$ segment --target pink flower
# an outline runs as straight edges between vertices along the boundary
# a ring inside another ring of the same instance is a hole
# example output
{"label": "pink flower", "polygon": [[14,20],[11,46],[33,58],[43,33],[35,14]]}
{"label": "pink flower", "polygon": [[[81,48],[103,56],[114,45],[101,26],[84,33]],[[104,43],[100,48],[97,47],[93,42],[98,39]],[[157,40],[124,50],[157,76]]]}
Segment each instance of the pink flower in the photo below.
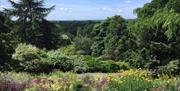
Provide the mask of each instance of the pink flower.
{"label": "pink flower", "polygon": [[156,89],[153,90],[155,91],[159,91],[157,87]]}

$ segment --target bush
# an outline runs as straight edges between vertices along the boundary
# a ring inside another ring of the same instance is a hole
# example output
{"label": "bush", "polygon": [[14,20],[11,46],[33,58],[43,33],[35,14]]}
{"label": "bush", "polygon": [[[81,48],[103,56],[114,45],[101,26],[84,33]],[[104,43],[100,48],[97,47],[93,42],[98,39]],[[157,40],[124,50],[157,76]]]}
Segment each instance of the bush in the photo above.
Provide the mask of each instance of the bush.
{"label": "bush", "polygon": [[173,74],[174,75],[179,74],[180,70],[180,60],[178,59],[176,60],[171,60],[167,65],[163,66],[159,66],[158,69],[158,73],[161,74],[167,74],[172,75]]}
{"label": "bush", "polygon": [[63,51],[63,53],[70,55],[76,54],[75,53],[75,49],[73,45],[67,45],[69,46],[65,46],[58,49],[58,51]]}
{"label": "bush", "polygon": [[69,71],[73,69],[74,65],[74,60],[68,56],[59,51],[51,51],[47,53],[48,56],[47,61],[48,59],[48,64],[52,66],[52,68],[57,69],[61,69],[63,71]]}
{"label": "bush", "polygon": [[79,73],[83,73],[87,72],[88,68],[88,66],[84,61],[76,60],[74,67],[75,66],[73,69],[73,72]]}
{"label": "bush", "polygon": [[126,70],[130,68],[129,63],[125,62],[112,62],[111,65],[111,70],[114,71],[122,70]]}
{"label": "bush", "polygon": [[48,64],[51,65],[51,69],[59,69],[63,71],[73,71],[79,73],[86,72],[87,68],[86,64],[80,60],[77,59],[67,55],[58,50],[56,51],[51,51],[47,53],[48,56],[47,61],[48,59]]}
{"label": "bush", "polygon": [[139,53],[132,51],[128,51],[126,52],[125,52],[121,55],[123,56],[123,60],[124,60],[130,64],[131,66],[137,68],[142,67],[147,63],[145,61]]}
{"label": "bush", "polygon": [[89,68],[89,72],[116,72],[120,70],[125,70],[130,68],[128,63],[124,62],[117,62],[110,60],[105,60],[105,61],[98,58],[96,58],[89,56],[90,57],[86,57],[86,59],[85,59],[87,64]]}
{"label": "bush", "polygon": [[46,65],[45,61],[44,61],[41,59],[46,57],[46,53],[42,50],[39,49],[34,46],[25,44],[19,44],[15,51],[16,52],[12,55],[12,59],[13,59],[19,62],[20,67],[22,67],[21,70],[28,71],[34,71],[32,72],[36,71],[34,72],[39,71],[44,71],[42,70],[47,69],[48,66]]}

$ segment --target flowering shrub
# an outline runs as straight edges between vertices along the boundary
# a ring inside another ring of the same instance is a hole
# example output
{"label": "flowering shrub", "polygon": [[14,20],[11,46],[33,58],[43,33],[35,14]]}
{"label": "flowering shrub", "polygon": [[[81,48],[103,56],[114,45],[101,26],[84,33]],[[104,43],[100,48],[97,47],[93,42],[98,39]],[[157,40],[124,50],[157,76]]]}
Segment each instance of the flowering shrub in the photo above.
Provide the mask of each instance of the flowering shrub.
{"label": "flowering shrub", "polygon": [[170,77],[167,75],[159,76],[159,78],[155,79],[152,78],[149,71],[145,70],[137,69],[129,69],[131,70],[124,71],[120,71],[120,74],[117,75],[113,74],[109,74],[105,76],[103,75],[94,75],[96,76],[88,75],[80,75],[72,73],[66,72],[68,73],[65,73],[57,71],[50,74],[32,75],[24,73],[17,73],[13,72],[7,73],[0,73],[0,90],[7,91],[35,91],[180,91],[180,78],[178,77]]}
{"label": "flowering shrub", "polygon": [[147,78],[151,77],[151,72],[147,70],[137,69],[129,69],[131,70],[127,70],[123,71],[125,70],[120,71],[120,75],[123,77],[129,76],[142,77]]}
{"label": "flowering shrub", "polygon": [[18,91],[26,89],[26,87],[28,83],[29,79],[33,78],[28,74],[26,73],[17,73],[13,72],[9,72],[7,73],[0,73],[0,91]]}
{"label": "flowering shrub", "polygon": [[128,76],[126,77],[114,78],[110,80],[108,87],[109,87],[109,91],[127,91],[128,88],[128,91],[143,91],[147,89],[153,88],[153,85],[151,80],[147,78],[146,79],[139,77],[132,76]]}
{"label": "flowering shrub", "polygon": [[126,71],[122,71],[120,72],[120,76],[119,78],[109,77],[110,79],[108,86],[108,90],[111,91],[180,91],[180,82],[179,78],[174,77],[170,77],[167,75],[162,75],[157,78],[158,79],[153,79],[151,76],[151,72],[147,70],[137,69],[131,69]]}

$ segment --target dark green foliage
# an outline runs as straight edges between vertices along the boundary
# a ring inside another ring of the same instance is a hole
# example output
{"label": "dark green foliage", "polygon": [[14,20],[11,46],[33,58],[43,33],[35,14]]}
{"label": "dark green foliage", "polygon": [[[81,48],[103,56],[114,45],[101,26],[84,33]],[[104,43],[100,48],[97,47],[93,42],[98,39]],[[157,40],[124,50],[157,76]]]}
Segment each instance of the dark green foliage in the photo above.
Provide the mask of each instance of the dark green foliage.
{"label": "dark green foliage", "polygon": [[179,37],[180,23],[179,4],[179,0],[151,0],[153,1],[149,3],[144,5],[144,7],[142,8],[137,9],[136,11],[138,15],[138,19],[134,22],[130,28],[132,31],[132,32],[136,33],[137,37],[138,40],[139,38],[139,50],[141,50],[140,55],[144,60],[144,62],[143,61],[139,63],[145,63],[144,64],[146,67],[154,69],[159,68],[159,70],[165,69],[166,70],[170,69],[167,66],[171,61],[175,59],[179,59],[180,54],[179,51]]}
{"label": "dark green foliage", "polygon": [[54,31],[56,27],[54,24],[46,20],[41,20],[43,21],[38,22],[40,21],[36,21],[36,28],[32,30],[27,33],[28,35],[28,37],[27,42],[33,44],[31,45],[35,45],[40,48],[53,49],[57,48],[57,46],[58,48],[60,44],[61,46],[61,41],[63,40],[61,36],[59,35],[58,34],[56,31]]}
{"label": "dark green foliage", "polygon": [[134,47],[135,49],[136,43],[133,41],[135,40],[132,35],[131,35],[127,29],[127,25],[126,21],[122,18],[118,16],[115,16],[111,18],[106,21],[107,24],[109,24],[104,27],[105,29],[103,30],[108,32],[104,33],[107,35],[104,38],[104,47],[105,49],[103,51],[103,55],[107,56],[109,58],[114,60],[123,59],[123,58],[122,54],[127,51],[132,50],[133,50]]}
{"label": "dark green foliage", "polygon": [[87,56],[84,60],[87,64],[89,68],[89,72],[116,72],[120,70],[125,70],[130,68],[128,63],[124,62],[116,62],[112,60],[102,60],[98,58],[88,57]]}
{"label": "dark green foliage", "polygon": [[[77,37],[74,41],[75,44],[76,42],[75,48],[77,48],[79,50],[85,50],[88,54],[91,53],[91,55],[96,56],[100,56],[104,55],[105,57],[110,59],[117,60],[122,58],[121,53],[122,55],[124,51],[125,52],[134,48],[136,44],[134,41],[135,40],[132,35],[128,32],[127,27],[127,22],[122,17],[118,16],[113,16],[115,17],[109,18],[106,20],[93,26],[92,25],[86,26],[87,28],[80,29],[80,31],[78,31]],[[77,44],[82,44],[80,45]],[[84,48],[85,47],[87,48]]]}
{"label": "dark green foliage", "polygon": [[74,40],[73,44],[76,50],[77,52],[78,50],[78,54],[90,54],[91,53],[91,49],[90,49],[93,42],[92,39],[86,37],[78,36],[74,39]]}
{"label": "dark green foliage", "polygon": [[137,13],[138,17],[138,18],[149,17],[153,15],[154,13],[160,9],[164,8],[165,6],[170,0],[152,0],[151,3],[149,3],[145,4],[143,8],[138,8],[134,11]]}
{"label": "dark green foliage", "polygon": [[86,30],[89,25],[93,25],[101,21],[52,21],[52,23],[53,23],[57,26],[59,30],[57,31],[62,32],[70,33],[72,36],[76,36],[77,32],[78,32],[79,28],[86,28]]}
{"label": "dark green foliage", "polygon": [[2,65],[2,61],[7,59],[7,55],[8,57],[7,52],[5,46],[6,46],[4,42],[5,42],[5,41],[2,36],[5,35],[4,33],[7,29],[4,24],[4,18],[5,18],[1,12],[0,13],[0,61]]}
{"label": "dark green foliage", "polygon": [[15,66],[14,62],[11,61],[11,56],[14,51],[15,47],[18,42],[18,37],[15,35],[14,35],[13,31],[12,33],[9,27],[8,27],[6,22],[8,18],[3,14],[5,13],[0,12],[0,70],[5,71],[12,69],[14,68],[12,67],[16,67]]}
{"label": "dark green foliage", "polygon": [[21,42],[29,43],[41,48],[43,48],[52,49],[57,48],[58,44],[58,42],[57,42],[59,38],[58,37],[53,29],[55,26],[51,23],[45,20],[45,17],[49,14],[52,9],[54,9],[54,6],[53,6],[49,8],[44,8],[43,5],[44,4],[43,0],[21,0],[18,2],[16,2],[9,0],[12,6],[12,9],[6,9],[4,10],[7,15],[10,16],[14,16],[18,17],[18,18],[15,24],[19,27],[15,28],[18,30],[13,30],[18,34],[21,39]]}
{"label": "dark green foliage", "polygon": [[172,60],[166,65],[158,67],[159,69],[158,68],[158,73],[165,74],[173,75],[171,74],[175,75],[180,73],[180,60],[178,59],[176,60]]}
{"label": "dark green foliage", "polygon": [[178,0],[169,0],[169,2],[167,4],[167,8],[179,13],[180,13],[180,6],[179,8],[180,4],[180,1]]}

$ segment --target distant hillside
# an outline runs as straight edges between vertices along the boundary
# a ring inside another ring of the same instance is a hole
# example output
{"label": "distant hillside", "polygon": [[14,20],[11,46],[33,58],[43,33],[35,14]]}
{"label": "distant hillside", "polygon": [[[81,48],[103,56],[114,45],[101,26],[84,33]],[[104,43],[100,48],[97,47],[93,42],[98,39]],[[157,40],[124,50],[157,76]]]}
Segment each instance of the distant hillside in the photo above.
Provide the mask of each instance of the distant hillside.
{"label": "distant hillside", "polygon": [[95,24],[101,21],[102,20],[89,20],[85,21],[51,21],[56,24],[56,25],[60,30],[60,31],[65,32],[72,33],[70,34],[76,35],[76,33],[79,27],[82,27],[86,25]]}

